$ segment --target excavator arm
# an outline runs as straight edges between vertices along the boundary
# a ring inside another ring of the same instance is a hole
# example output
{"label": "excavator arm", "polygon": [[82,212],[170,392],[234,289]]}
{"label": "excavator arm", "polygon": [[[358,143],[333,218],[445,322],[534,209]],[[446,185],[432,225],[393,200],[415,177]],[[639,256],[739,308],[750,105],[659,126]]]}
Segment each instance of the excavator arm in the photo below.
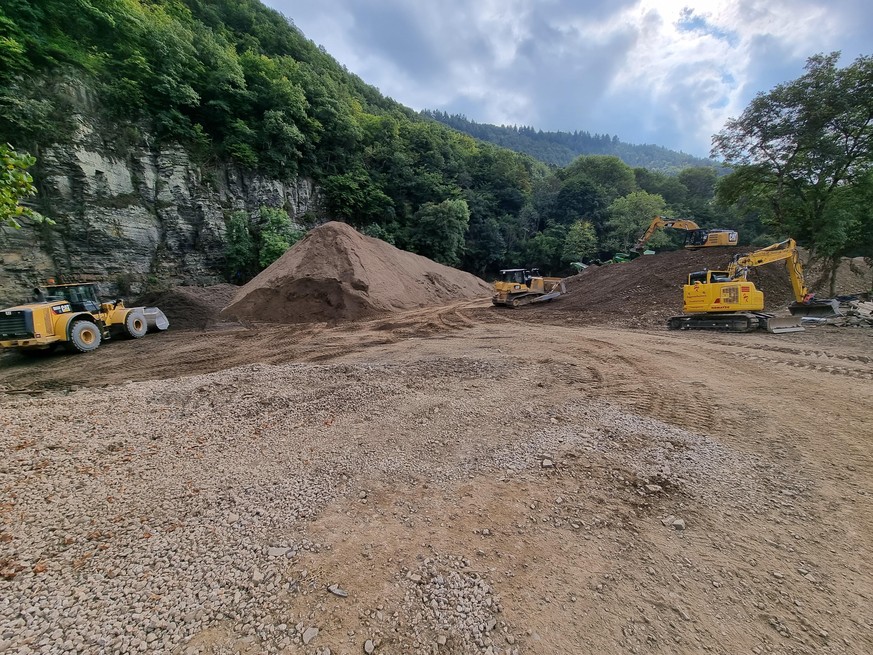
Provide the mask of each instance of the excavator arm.
{"label": "excavator arm", "polygon": [[685,219],[673,219],[661,216],[655,216],[644,234],[637,242],[631,250],[636,253],[643,248],[658,228],[671,228],[683,230],[696,230],[700,228],[695,222]]}
{"label": "excavator arm", "polygon": [[795,297],[796,302],[801,303],[806,302],[812,297],[804,281],[802,264],[797,249],[795,240],[789,238],[783,241],[748,254],[736,257],[728,267],[728,274],[731,279],[745,280],[751,268],[784,260]]}

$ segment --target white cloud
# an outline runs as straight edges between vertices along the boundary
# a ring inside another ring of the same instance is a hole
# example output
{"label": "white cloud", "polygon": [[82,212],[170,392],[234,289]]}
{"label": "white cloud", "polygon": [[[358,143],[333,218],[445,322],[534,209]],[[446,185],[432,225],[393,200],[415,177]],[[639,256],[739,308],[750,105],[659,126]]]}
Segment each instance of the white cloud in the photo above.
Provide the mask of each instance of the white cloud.
{"label": "white cloud", "polygon": [[460,0],[446,0],[442,3],[413,3],[406,0],[323,0],[319,3],[267,0],[269,4],[291,17],[303,32],[367,82],[409,107],[459,111],[479,122],[527,124],[546,130],[584,130],[616,134],[627,142],[652,142],[705,155],[711,138],[729,116],[737,116],[754,94],[801,74],[806,57],[818,52],[842,49],[853,59],[865,47],[873,12],[859,0],[585,0],[483,0],[475,4]]}

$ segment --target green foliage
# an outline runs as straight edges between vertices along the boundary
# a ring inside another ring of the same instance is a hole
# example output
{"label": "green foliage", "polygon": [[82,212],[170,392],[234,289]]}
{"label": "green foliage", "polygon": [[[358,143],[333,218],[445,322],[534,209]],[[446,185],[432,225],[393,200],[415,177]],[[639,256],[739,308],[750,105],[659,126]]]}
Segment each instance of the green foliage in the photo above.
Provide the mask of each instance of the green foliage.
{"label": "green foliage", "polygon": [[592,134],[585,131],[563,132],[547,132],[527,126],[500,126],[476,123],[461,115],[450,115],[443,112],[426,110],[422,114],[479,139],[532,156],[545,163],[556,166],[566,166],[579,156],[596,155],[616,156],[631,167],[640,167],[667,172],[674,172],[685,167],[710,165],[710,161],[654,145],[635,145],[622,142],[615,136],[604,134]]}
{"label": "green foliage", "polygon": [[239,283],[248,280],[257,269],[257,250],[250,229],[250,222],[248,214],[243,211],[236,211],[227,216],[226,227],[225,265],[228,277],[231,281]]}
{"label": "green foliage", "polygon": [[294,228],[287,213],[283,210],[269,207],[260,207],[261,224],[258,254],[258,263],[261,268],[266,268],[278,259],[293,245],[303,237],[304,233]]}
{"label": "green foliage", "polygon": [[23,199],[36,195],[37,190],[33,183],[33,179],[27,169],[35,164],[36,158],[26,153],[19,153],[11,146],[7,144],[0,144],[0,225],[17,229],[21,227],[19,219],[29,219],[36,223],[45,220],[40,214],[29,208],[20,204]]}
{"label": "green foliage", "polygon": [[391,245],[395,245],[396,241],[394,232],[391,230],[376,223],[369,224],[361,232],[368,236],[382,240]]}
{"label": "green foliage", "polygon": [[[621,161],[676,171],[681,164],[707,164],[654,147],[633,147],[607,135],[536,133],[527,128],[505,128],[507,135],[565,155],[566,170],[551,169],[533,158],[477,139],[397,104],[351,74],[277,12],[254,0],[4,0],[0,13],[0,138],[29,150],[70,138],[75,113],[95,113],[98,127],[115,126],[115,134],[105,137],[122,154],[148,134],[151,148],[180,141],[198,164],[223,161],[285,181],[300,176],[312,178],[322,192],[328,214],[389,242],[480,274],[515,264],[559,271],[565,252],[580,251],[578,223],[583,220],[602,242],[610,204],[641,189],[663,195],[674,207],[695,212],[718,227],[730,227],[736,211],[713,206],[710,174],[684,170],[679,176],[644,174]],[[230,278],[244,281],[280,256],[298,237],[284,212],[262,208],[258,221],[242,212],[228,216],[226,264]],[[747,210],[738,218],[755,225],[758,214]]]}
{"label": "green foliage", "polygon": [[539,268],[546,274],[556,273],[564,268],[562,262],[562,249],[567,233],[567,227],[556,223],[526,242],[523,263],[524,267]]}
{"label": "green foliage", "polygon": [[417,252],[438,262],[452,266],[460,263],[464,245],[464,236],[470,221],[470,212],[466,201],[462,199],[446,200],[440,203],[426,203],[414,214],[415,221],[411,229],[411,241]]}
{"label": "green foliage", "polygon": [[[608,209],[609,218],[607,222],[608,234],[605,245],[610,249],[620,251],[628,251],[645,231],[654,216],[663,215],[666,210],[666,203],[661,196],[642,191],[637,191],[618,199],[612,203]],[[657,248],[669,242],[669,238],[661,231],[655,233],[648,243],[648,247]]]}
{"label": "green foliage", "polygon": [[713,139],[713,154],[722,156],[735,170],[718,186],[721,201],[746,206],[777,232],[790,234],[823,256],[833,257],[852,252],[857,248],[857,226],[864,224],[864,209],[856,200],[865,194],[853,188],[863,186],[873,166],[873,57],[863,56],[844,68],[838,68],[839,53],[810,57],[802,77],[756,96],[738,119],[731,119]]}
{"label": "green foliage", "polygon": [[564,243],[562,253],[562,261],[566,263],[577,261],[581,261],[594,255],[598,252],[598,245],[596,231],[590,221],[578,221],[570,227]]}

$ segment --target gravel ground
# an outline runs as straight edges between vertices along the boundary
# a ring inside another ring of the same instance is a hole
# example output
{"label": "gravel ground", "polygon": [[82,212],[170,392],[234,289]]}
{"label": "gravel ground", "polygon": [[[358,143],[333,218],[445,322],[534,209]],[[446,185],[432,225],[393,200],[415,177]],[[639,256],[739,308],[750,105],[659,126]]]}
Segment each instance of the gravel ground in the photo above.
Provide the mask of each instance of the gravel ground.
{"label": "gravel ground", "polygon": [[[871,618],[853,599],[826,629],[807,617],[809,640],[797,638],[799,617],[757,609],[756,603],[779,604],[787,570],[782,555],[796,561],[793,549],[774,555],[750,547],[763,534],[776,545],[805,526],[822,527],[821,507],[802,503],[817,487],[780,444],[774,457],[645,415],[652,405],[632,409],[640,393],[619,392],[625,406],[593,393],[599,384],[578,383],[583,370],[573,359],[517,358],[487,344],[473,357],[472,342],[443,345],[436,339],[395,357],[359,351],[348,363],[251,365],[177,379],[140,381],[110,387],[0,395],[0,489],[0,652],[19,653],[474,653],[574,652],[599,625],[613,635],[601,652],[687,652],[736,652],[716,634],[725,616],[755,636],[757,613],[775,637],[794,636],[793,651],[763,636],[759,652],[854,652],[855,637],[828,648],[824,634]],[[824,588],[821,555],[805,540],[801,583],[819,587],[827,597],[843,589],[835,575]],[[710,595],[744,577],[749,559],[764,568],[753,599],[740,580],[730,596],[750,610],[739,620],[736,602]],[[641,603],[665,608],[647,624],[631,616]],[[718,543],[742,543],[740,558],[721,562]],[[851,597],[864,593],[870,577],[859,572]],[[564,629],[548,633],[542,622],[552,616]],[[818,600],[786,594],[787,605]],[[607,601],[613,609],[603,615],[596,606]],[[653,600],[675,583],[675,594]]]}

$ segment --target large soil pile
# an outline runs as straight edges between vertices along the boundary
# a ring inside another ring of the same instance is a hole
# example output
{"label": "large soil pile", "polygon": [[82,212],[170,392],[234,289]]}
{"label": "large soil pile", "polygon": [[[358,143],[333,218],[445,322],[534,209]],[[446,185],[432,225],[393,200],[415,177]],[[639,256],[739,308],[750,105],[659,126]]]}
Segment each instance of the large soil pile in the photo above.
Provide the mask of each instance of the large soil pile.
{"label": "large soil pile", "polygon": [[[662,326],[668,317],[682,313],[682,287],[689,273],[705,269],[724,270],[735,254],[750,252],[748,247],[673,251],[640,257],[630,262],[597,267],[593,266],[566,280],[567,294],[554,302],[530,307],[537,313],[552,312],[565,315],[569,314],[583,322],[601,323],[606,322],[635,327]],[[749,278],[765,295],[766,310],[774,313],[784,309],[794,298],[784,263],[778,262],[750,270]]]}
{"label": "large soil pile", "polygon": [[483,297],[490,294],[491,288],[486,282],[470,274],[437,263],[424,257],[400,250],[380,240],[365,236],[344,223],[330,222],[311,231],[282,257],[239,290],[232,303],[222,312],[222,316],[239,320],[281,323],[334,322],[359,319],[395,311],[468,298]]}
{"label": "large soil pile", "polygon": [[177,286],[165,291],[148,293],[135,301],[131,306],[154,306],[160,308],[165,314],[170,322],[171,329],[207,329],[222,321],[219,314],[223,308],[229,304],[239,289],[239,287],[227,283],[206,287]]}

